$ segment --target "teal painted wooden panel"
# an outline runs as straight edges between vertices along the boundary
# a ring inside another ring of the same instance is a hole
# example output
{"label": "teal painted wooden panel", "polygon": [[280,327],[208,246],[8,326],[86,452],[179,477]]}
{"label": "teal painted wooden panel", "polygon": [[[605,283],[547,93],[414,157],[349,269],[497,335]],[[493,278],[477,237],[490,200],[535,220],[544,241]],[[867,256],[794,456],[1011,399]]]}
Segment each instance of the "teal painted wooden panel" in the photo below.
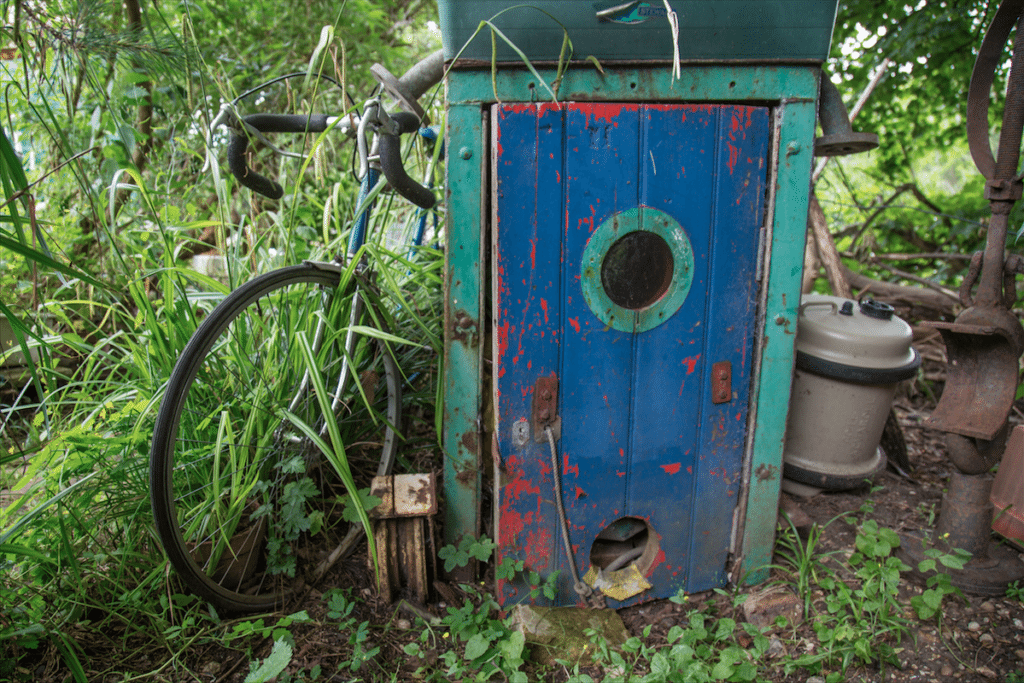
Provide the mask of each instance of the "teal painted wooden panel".
{"label": "teal painted wooden panel", "polygon": [[[481,263],[482,228],[480,222],[483,198],[482,171],[487,159],[480,105],[450,105],[447,118],[447,148],[457,150],[449,158],[447,170],[447,190],[445,307],[444,472],[445,512],[444,523],[444,543],[457,545],[464,536],[479,536],[481,523],[481,458],[483,449],[490,444],[481,444],[482,342],[487,322],[482,320],[483,313],[481,303],[484,270]],[[471,567],[457,576],[461,580],[472,580]]]}

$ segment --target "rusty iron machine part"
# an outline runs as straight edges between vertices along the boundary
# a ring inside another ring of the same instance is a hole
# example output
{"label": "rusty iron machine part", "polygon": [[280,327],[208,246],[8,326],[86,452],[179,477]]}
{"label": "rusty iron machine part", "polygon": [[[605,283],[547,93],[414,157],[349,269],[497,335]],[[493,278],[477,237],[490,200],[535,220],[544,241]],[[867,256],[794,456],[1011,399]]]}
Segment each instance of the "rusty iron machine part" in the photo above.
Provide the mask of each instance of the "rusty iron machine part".
{"label": "rusty iron machine part", "polygon": [[438,50],[414,66],[400,78],[394,76],[384,65],[377,63],[371,66],[371,74],[381,85],[386,93],[398,102],[404,110],[416,114],[424,126],[430,123],[425,111],[418,101],[419,97],[441,80],[444,72],[444,61],[443,50]]}
{"label": "rusty iron machine part", "polygon": [[823,72],[820,79],[818,116],[823,134],[814,140],[814,155],[824,157],[842,156],[866,152],[879,147],[878,135],[871,133],[857,132],[853,130],[849,115],[837,88],[832,82],[828,74]]}
{"label": "rusty iron machine part", "polygon": [[[1019,359],[1024,349],[1024,328],[1009,310],[1016,298],[1014,281],[1020,258],[1004,256],[1009,212],[1022,194],[1021,177],[1017,174],[1024,121],[1024,39],[1024,0],[1005,0],[1000,6],[982,44],[973,72],[968,95],[967,130],[972,159],[986,180],[985,194],[992,212],[984,251],[975,254],[960,290],[961,303],[966,307],[953,323],[930,323],[940,331],[947,348],[947,379],[943,394],[927,425],[946,433],[946,451],[956,468],[942,502],[938,523],[932,539],[909,534],[904,540],[901,551],[915,569],[929,545],[970,551],[973,557],[962,570],[950,570],[952,584],[967,592],[985,595],[1002,595],[1007,584],[1024,577],[1024,567],[1014,551],[991,540],[992,508],[990,501],[992,477],[989,471],[998,461],[1005,445],[1007,420],[1017,390]],[[1013,27],[1017,26],[997,158],[991,152],[988,133],[989,98],[996,68],[1002,58],[1002,52]],[[970,293],[977,283],[976,296]]]}

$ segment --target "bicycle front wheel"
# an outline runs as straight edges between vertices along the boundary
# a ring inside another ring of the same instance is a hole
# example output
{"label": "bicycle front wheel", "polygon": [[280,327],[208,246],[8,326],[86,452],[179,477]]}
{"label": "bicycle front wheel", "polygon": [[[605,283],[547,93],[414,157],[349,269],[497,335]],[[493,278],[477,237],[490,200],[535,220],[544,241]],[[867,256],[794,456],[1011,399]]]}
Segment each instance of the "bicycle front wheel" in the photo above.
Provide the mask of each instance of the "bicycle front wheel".
{"label": "bicycle front wheel", "polygon": [[[192,591],[225,611],[268,610],[280,605],[301,586],[318,559],[316,539],[341,518],[339,469],[386,473],[394,459],[400,425],[400,377],[388,345],[373,336],[347,334],[353,296],[337,296],[340,274],[305,264],[266,273],[230,293],[199,326],[173,369],[155,424],[150,460],[151,499],[157,532],[171,564]],[[344,445],[343,458],[330,437],[328,419],[338,424]]]}

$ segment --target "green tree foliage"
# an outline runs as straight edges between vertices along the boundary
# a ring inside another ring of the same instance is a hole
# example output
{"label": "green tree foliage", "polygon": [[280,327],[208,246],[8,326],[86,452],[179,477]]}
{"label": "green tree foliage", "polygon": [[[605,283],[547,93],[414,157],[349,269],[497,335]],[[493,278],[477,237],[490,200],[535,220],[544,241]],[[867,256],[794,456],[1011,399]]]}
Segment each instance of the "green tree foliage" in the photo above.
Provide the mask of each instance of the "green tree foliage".
{"label": "green tree foliage", "polygon": [[[309,2],[287,7],[268,0],[165,4],[139,1],[59,0],[42,4],[8,0],[0,4],[9,25],[2,31],[6,48],[0,67],[6,102],[4,128],[35,186],[21,196],[21,215],[27,213],[29,196],[41,203],[34,241],[25,235],[17,216],[0,225],[0,234],[41,249],[111,278],[136,277],[119,262],[117,252],[154,256],[177,249],[205,233],[210,243],[210,219],[226,224],[228,236],[254,216],[248,194],[238,197],[231,182],[218,197],[211,176],[203,173],[209,125],[222,103],[274,77],[307,70],[334,78],[348,93],[325,81],[297,79],[258,91],[242,102],[241,114],[257,111],[342,111],[352,103],[362,103],[375,86],[368,69],[377,60],[397,74],[435,48],[436,39],[421,28],[434,13],[433,4],[420,0]],[[39,303],[39,286],[50,289],[59,283],[42,275],[32,282],[28,261],[5,257],[0,266],[0,278],[21,294],[21,308]],[[334,175],[321,179],[321,188],[344,179],[348,158],[332,158]],[[317,52],[322,26],[332,26],[332,40]],[[141,184],[152,192],[150,206],[129,186]],[[147,212],[158,204],[163,214],[156,219]],[[124,291],[119,283],[111,282],[113,292]]]}
{"label": "green tree foliage", "polygon": [[[881,3],[868,0],[852,0],[842,3],[836,25],[829,68],[842,79],[841,88],[850,100],[864,90],[872,76],[885,59],[891,60],[891,65],[858,119],[858,127],[878,133],[883,142],[878,154],[878,169],[895,180],[911,180],[907,158],[916,159],[964,139],[966,95],[975,56],[998,4],[990,0],[921,0],[915,3]],[[1006,68],[998,74],[994,90],[1001,94],[1005,86]],[[990,112],[995,122],[1001,117],[1002,105],[1000,101]]]}
{"label": "green tree foliage", "polygon": [[[967,150],[966,131],[967,91],[977,52],[999,3],[989,0],[921,0],[915,3],[879,3],[866,0],[851,0],[840,5],[828,68],[849,107],[885,64],[884,74],[857,117],[854,129],[878,133],[881,146],[869,155],[834,160],[816,188],[839,248],[849,266],[872,277],[905,285],[956,288],[967,262],[957,256],[983,248],[989,203],[984,199],[984,180],[975,168]],[[999,132],[1010,53],[1007,45],[1006,58],[996,73],[989,114],[993,136]],[[955,256],[894,261],[884,255],[948,253]],[[1011,225],[1020,226],[1024,213],[1018,206],[1011,218]]]}

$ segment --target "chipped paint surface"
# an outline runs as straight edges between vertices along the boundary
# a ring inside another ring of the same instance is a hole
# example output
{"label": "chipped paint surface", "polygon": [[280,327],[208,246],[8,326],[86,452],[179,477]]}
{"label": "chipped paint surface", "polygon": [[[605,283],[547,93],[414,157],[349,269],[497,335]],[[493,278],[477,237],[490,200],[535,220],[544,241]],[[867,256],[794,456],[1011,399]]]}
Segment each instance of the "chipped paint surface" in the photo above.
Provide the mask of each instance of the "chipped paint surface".
{"label": "chipped paint surface", "polygon": [[[558,415],[562,420],[557,462],[576,562],[582,574],[590,567],[590,548],[602,528],[622,515],[647,519],[659,540],[659,550],[645,571],[654,588],[632,601],[673,595],[680,587],[692,592],[722,585],[733,511],[738,497],[750,380],[750,354],[755,322],[757,237],[763,214],[769,124],[765,108],[725,105],[567,104],[496,106],[495,211],[494,279],[496,408],[501,453],[507,458],[507,480],[499,494],[499,552],[544,575],[559,569],[558,603],[575,604],[554,499],[554,480],[548,443],[531,438],[519,447],[511,442],[512,424],[529,416],[536,379],[554,373],[559,379]],[[581,292],[581,256],[596,227],[619,212],[646,205],[670,215],[686,233],[693,246],[692,290],[678,311],[656,327],[636,335],[609,328],[591,311]],[[735,399],[719,406],[711,402],[710,364],[725,360],[732,362]],[[499,591],[504,604],[529,598],[529,585],[503,582]]]}

